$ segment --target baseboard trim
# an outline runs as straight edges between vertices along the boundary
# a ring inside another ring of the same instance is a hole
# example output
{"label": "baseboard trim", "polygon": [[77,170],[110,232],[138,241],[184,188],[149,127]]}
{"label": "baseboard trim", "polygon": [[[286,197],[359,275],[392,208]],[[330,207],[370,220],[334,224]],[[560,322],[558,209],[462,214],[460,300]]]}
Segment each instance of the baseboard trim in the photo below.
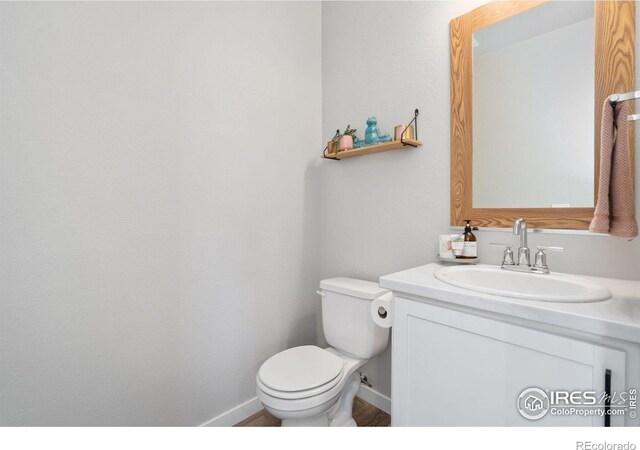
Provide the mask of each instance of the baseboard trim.
{"label": "baseboard trim", "polygon": [[361,385],[357,395],[359,397],[363,400],[369,403],[388,414],[391,414],[391,399],[384,395],[365,385]]}
{"label": "baseboard trim", "polygon": [[[263,405],[257,397],[255,397],[225,412],[202,424],[199,426],[206,427],[229,427],[234,425],[256,413],[263,409]],[[362,385],[359,390],[357,396],[390,415],[391,409],[391,399],[367,386]]]}
{"label": "baseboard trim", "polygon": [[230,427],[258,412],[263,409],[263,405],[257,397],[253,398],[206,422],[201,425],[203,427]]}

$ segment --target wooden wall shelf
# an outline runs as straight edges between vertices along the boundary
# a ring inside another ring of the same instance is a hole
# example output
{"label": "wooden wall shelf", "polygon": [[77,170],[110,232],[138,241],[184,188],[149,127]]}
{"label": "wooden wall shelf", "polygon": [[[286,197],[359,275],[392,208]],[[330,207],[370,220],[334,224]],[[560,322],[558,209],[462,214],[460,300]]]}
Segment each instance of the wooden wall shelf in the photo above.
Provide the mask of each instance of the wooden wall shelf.
{"label": "wooden wall shelf", "polygon": [[342,151],[334,154],[327,154],[328,157],[320,156],[325,159],[335,159],[339,160],[359,156],[360,156],[394,150],[418,147],[422,145],[422,142],[414,139],[404,139],[403,143],[398,140],[380,144],[377,144],[360,148]]}

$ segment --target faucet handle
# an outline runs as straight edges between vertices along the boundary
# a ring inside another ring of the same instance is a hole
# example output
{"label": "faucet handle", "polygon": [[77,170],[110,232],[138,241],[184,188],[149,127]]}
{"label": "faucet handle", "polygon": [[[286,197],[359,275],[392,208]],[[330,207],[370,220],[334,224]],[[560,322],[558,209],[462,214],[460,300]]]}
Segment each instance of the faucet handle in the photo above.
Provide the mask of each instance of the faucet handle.
{"label": "faucet handle", "polygon": [[513,254],[513,251],[511,250],[512,244],[504,243],[490,243],[490,246],[499,247],[503,247],[505,248],[503,256],[502,266],[509,265],[507,266],[514,265],[515,265]]}
{"label": "faucet handle", "polygon": [[562,252],[564,249],[563,247],[545,246],[537,246],[538,251],[535,256],[535,260],[534,267],[545,270],[548,274],[548,267],[546,263],[546,255],[544,252],[545,250]]}

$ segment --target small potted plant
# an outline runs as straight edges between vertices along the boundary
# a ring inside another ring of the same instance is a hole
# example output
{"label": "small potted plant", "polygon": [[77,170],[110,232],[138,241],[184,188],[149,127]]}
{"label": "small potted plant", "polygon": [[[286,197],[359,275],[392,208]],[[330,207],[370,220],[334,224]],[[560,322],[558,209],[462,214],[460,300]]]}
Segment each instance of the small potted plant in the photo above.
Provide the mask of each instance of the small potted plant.
{"label": "small potted plant", "polygon": [[342,151],[352,149],[354,145],[354,139],[356,138],[355,134],[357,129],[351,129],[349,124],[346,128],[344,132],[339,139],[339,150]]}

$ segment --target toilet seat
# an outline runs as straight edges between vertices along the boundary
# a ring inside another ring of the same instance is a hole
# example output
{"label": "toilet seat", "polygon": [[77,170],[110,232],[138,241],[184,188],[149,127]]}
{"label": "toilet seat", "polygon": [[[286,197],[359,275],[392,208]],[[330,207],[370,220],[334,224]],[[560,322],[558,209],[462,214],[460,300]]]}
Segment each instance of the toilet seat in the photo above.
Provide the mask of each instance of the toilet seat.
{"label": "toilet seat", "polygon": [[[256,377],[258,397],[270,412],[279,414],[290,413],[295,414],[298,418],[309,414],[314,415],[313,411],[318,408],[322,409],[324,405],[331,405],[338,401],[341,391],[349,377],[359,368],[367,362],[367,360],[353,357],[340,352],[330,347],[324,350],[316,347],[316,349],[326,352],[339,359],[342,366],[339,375],[328,382],[309,390],[299,391],[281,391],[270,388],[261,381],[260,370]],[[301,364],[308,368],[307,361],[303,360]]]}
{"label": "toilet seat", "polygon": [[312,345],[291,348],[277,354],[268,359],[261,367],[256,378],[259,389],[270,396],[283,399],[300,399],[315,396],[328,391],[341,381],[344,369],[343,359],[330,352]]}

